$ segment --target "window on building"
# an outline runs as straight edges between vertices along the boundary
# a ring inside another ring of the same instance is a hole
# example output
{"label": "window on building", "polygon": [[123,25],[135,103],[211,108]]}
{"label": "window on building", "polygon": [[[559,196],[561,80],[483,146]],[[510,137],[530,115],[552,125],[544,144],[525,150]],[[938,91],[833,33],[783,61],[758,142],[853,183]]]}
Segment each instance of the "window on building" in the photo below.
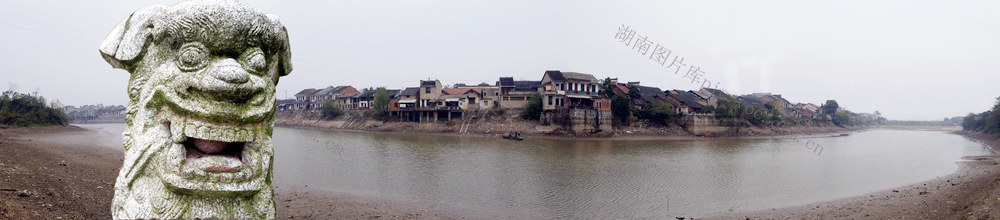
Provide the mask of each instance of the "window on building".
{"label": "window on building", "polygon": [[553,103],[553,98],[552,96],[548,96],[548,105],[552,105]]}
{"label": "window on building", "polygon": [[430,93],[431,90],[430,89],[432,88],[428,87],[425,87],[425,93]]}

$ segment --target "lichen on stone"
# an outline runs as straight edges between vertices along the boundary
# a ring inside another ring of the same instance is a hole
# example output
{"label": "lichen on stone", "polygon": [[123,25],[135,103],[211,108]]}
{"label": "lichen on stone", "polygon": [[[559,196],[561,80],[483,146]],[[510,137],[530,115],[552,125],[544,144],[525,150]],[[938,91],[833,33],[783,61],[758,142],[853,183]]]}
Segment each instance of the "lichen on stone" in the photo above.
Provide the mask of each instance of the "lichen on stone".
{"label": "lichen on stone", "polygon": [[154,5],[139,9],[115,27],[100,48],[101,54],[110,65],[129,71],[127,118],[124,137],[125,160],[116,183],[112,211],[115,219],[156,218],[160,219],[195,218],[246,219],[275,218],[275,211],[272,186],[273,148],[271,140],[275,110],[275,88],[278,78],[291,72],[289,43],[286,30],[276,16],[264,14],[241,2],[228,0],[185,1],[174,6]]}

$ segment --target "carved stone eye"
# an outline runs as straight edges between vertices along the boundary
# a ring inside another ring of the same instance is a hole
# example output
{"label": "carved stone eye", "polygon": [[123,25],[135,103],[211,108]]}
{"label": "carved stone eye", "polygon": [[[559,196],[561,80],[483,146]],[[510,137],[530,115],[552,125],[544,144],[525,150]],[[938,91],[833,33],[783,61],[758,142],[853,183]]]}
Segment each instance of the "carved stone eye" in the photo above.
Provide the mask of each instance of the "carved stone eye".
{"label": "carved stone eye", "polygon": [[207,64],[208,56],[208,50],[200,43],[195,42],[191,43],[188,43],[182,46],[178,55],[177,63],[181,70],[188,71],[192,71],[197,70],[203,68]]}
{"label": "carved stone eye", "polygon": [[240,60],[244,67],[247,71],[255,74],[259,74],[263,73],[267,65],[267,61],[263,52],[260,48],[251,48],[246,51],[241,55]]}

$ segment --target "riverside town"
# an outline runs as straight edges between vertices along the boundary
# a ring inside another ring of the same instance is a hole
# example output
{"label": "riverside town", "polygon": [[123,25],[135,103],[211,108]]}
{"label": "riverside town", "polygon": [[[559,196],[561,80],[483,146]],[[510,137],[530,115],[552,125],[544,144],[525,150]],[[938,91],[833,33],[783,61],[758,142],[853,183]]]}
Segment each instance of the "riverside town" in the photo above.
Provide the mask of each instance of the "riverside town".
{"label": "riverside town", "polygon": [[1000,58],[1000,1],[974,0],[957,2],[865,0],[822,1],[734,0],[690,1],[402,1],[112,0],[108,1],[0,1],[0,78],[8,87],[0,89],[0,219],[654,219],[677,220],[712,219],[1000,219],[1000,91],[997,62]]}

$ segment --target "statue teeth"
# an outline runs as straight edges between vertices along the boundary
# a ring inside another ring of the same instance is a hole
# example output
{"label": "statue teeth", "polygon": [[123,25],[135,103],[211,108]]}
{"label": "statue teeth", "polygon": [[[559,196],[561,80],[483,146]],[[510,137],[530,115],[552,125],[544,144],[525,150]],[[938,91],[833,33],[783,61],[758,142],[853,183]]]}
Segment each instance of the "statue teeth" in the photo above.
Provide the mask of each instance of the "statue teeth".
{"label": "statue teeth", "polygon": [[250,142],[254,141],[254,128],[245,127],[222,124],[212,123],[196,120],[192,120],[177,120],[176,130],[174,130],[175,125],[171,127],[172,132],[179,132],[183,131],[183,136],[187,137],[228,142]]}
{"label": "statue teeth", "polygon": [[204,125],[199,125],[197,131],[197,135],[203,139],[211,140],[215,140],[214,136],[211,135],[211,133],[212,129],[208,126]]}
{"label": "statue teeth", "polygon": [[180,143],[185,142],[187,138],[184,134],[185,124],[186,126],[185,120],[181,119],[175,119],[170,125],[170,134],[171,138],[174,143]]}
{"label": "statue teeth", "polygon": [[187,124],[190,122],[185,121],[184,130],[184,136],[191,137],[200,137],[198,136],[197,135],[197,126],[193,124]]}

